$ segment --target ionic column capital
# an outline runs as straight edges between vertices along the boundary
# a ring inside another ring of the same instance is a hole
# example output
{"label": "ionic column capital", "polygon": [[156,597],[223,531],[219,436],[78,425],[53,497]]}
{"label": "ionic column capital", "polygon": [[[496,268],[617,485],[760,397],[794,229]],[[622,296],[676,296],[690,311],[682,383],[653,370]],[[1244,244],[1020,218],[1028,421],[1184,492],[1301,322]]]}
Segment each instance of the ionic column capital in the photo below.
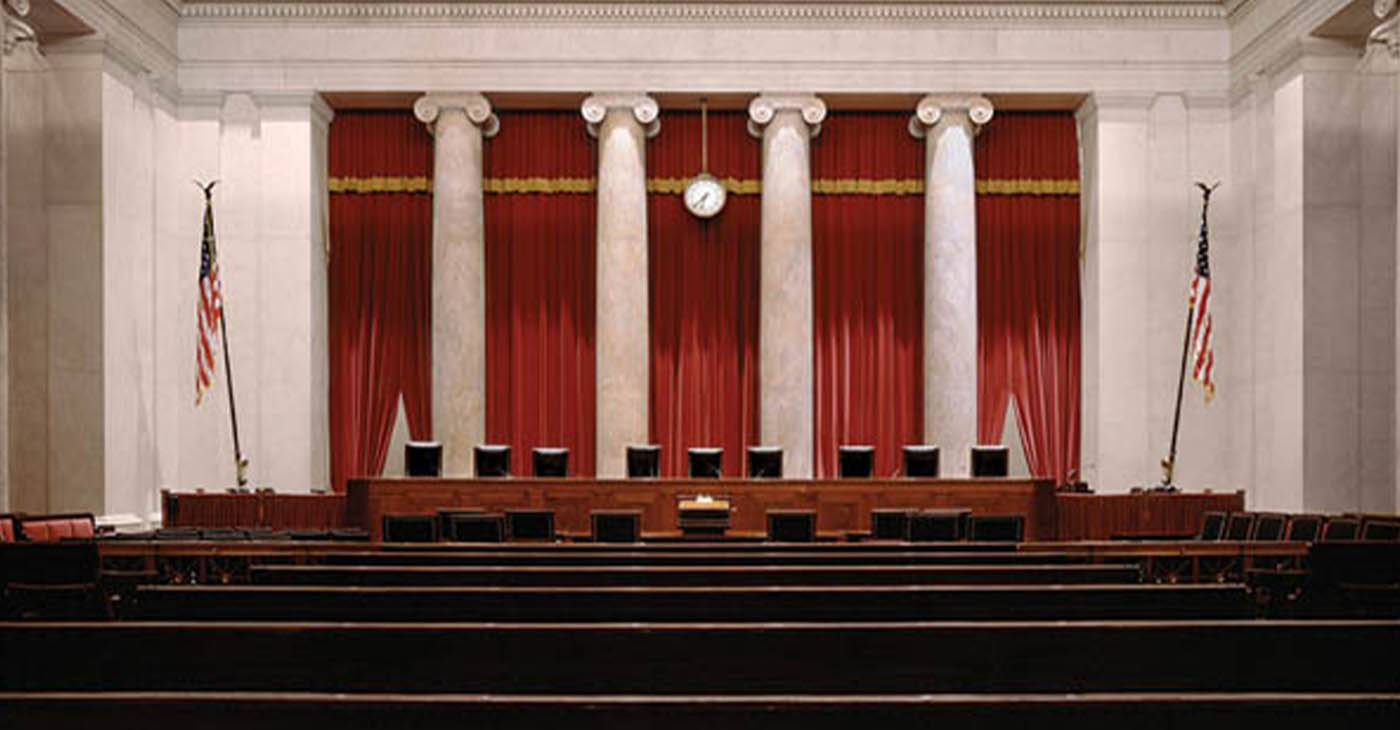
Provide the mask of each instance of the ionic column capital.
{"label": "ionic column capital", "polygon": [[747,128],[751,135],[761,139],[763,135],[763,128],[773,120],[779,111],[797,111],[808,126],[812,137],[816,137],[820,133],[821,125],[827,113],[827,108],[823,100],[812,94],[783,94],[765,93],[751,100],[748,109],[749,117]]}
{"label": "ionic column capital", "polygon": [[[1395,0],[1376,0],[1373,4],[1373,15],[1382,22],[1370,31],[1367,41],[1365,61],[1371,61],[1379,56],[1382,51],[1388,54],[1388,63],[1380,64],[1379,71],[1393,71],[1396,65],[1395,61],[1400,60],[1400,14],[1390,16],[1397,4]],[[1377,64],[1367,64],[1362,64],[1373,66]]]}
{"label": "ionic column capital", "polygon": [[456,92],[454,93],[430,93],[420,97],[414,102],[414,113],[416,118],[428,125],[430,131],[434,131],[443,110],[458,109],[462,111],[468,121],[480,128],[484,137],[489,138],[495,135],[499,129],[499,120],[493,112],[489,101],[481,94],[473,92]]}
{"label": "ionic column capital", "polygon": [[597,137],[598,130],[609,110],[625,110],[630,112],[632,116],[643,129],[648,138],[654,137],[659,131],[659,105],[653,98],[644,93],[620,92],[606,92],[589,95],[581,104],[580,111],[587,125],[589,136]]}
{"label": "ionic column capital", "polygon": [[940,124],[956,123],[969,125],[969,132],[974,132],[993,117],[993,105],[986,97],[975,94],[930,94],[923,97],[917,105],[915,113],[911,116],[908,127],[911,134],[917,138],[924,138],[928,130]]}
{"label": "ionic column capital", "polygon": [[35,40],[36,35],[32,27],[20,19],[28,15],[30,8],[29,0],[5,0],[0,7],[0,29],[3,33],[3,52],[6,56],[21,42]]}

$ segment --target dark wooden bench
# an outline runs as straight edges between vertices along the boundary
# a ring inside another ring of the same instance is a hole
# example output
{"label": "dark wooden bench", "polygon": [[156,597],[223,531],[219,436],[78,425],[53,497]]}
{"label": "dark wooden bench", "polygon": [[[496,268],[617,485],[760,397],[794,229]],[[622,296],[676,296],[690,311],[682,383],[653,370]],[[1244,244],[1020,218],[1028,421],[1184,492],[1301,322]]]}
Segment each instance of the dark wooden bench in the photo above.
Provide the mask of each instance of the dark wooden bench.
{"label": "dark wooden bench", "polygon": [[1061,552],[1033,553],[1009,552],[913,552],[892,548],[881,551],[740,551],[595,551],[581,552],[546,548],[533,551],[375,552],[334,552],[309,556],[309,560],[334,565],[949,565],[1020,565],[1025,562],[1040,565],[1063,565],[1088,562],[1087,556]]}
{"label": "dark wooden bench", "polygon": [[1088,556],[1074,553],[962,552],[907,551],[892,547],[879,551],[857,550],[767,551],[622,551],[580,551],[538,547],[534,550],[381,551],[335,552],[307,555],[307,562],[342,565],[787,565],[916,565],[961,564],[989,565],[1006,564],[1070,564],[1087,562]]}
{"label": "dark wooden bench", "polygon": [[276,585],[445,586],[702,586],[949,585],[1131,584],[1142,581],[1138,566],[1118,565],[940,565],[920,566],[878,565],[815,565],[791,566],[755,565],[615,566],[445,566],[268,565],[249,568],[252,583]]}
{"label": "dark wooden bench", "polygon": [[0,664],[0,691],[252,690],[333,692],[698,694],[1034,692],[1396,692],[1400,684],[1400,622],[1286,621],[1247,621],[744,624],[310,624],[130,622],[0,624],[0,642],[8,660]]}
{"label": "dark wooden bench", "polygon": [[[580,553],[593,552],[613,553],[620,552],[772,552],[797,553],[820,551],[863,552],[883,552],[893,550],[909,552],[1017,552],[1019,543],[985,542],[921,542],[887,541],[795,543],[770,542],[759,539],[750,541],[730,540],[715,542],[676,540],[630,543],[584,542],[563,542],[549,545],[548,550]],[[540,551],[542,547],[539,542],[495,543],[378,543],[379,550],[386,552],[456,552],[466,550],[497,550]]]}
{"label": "dark wooden bench", "polygon": [[1141,730],[1254,726],[1282,730],[1328,727],[1387,727],[1400,720],[1400,694],[1247,693],[945,694],[861,696],[843,695],[669,695],[663,696],[575,695],[492,695],[260,693],[145,693],[0,693],[0,712],[13,730],[103,727],[115,730],[186,727],[208,730],[304,730],[321,726],[347,730],[396,727],[572,728],[576,730],[689,729],[801,727],[807,730],[847,730],[852,727],[924,727],[941,723],[992,729],[1021,730],[1030,723],[1050,727],[1130,727]]}
{"label": "dark wooden bench", "polygon": [[350,621],[850,621],[1062,619],[1239,618],[1254,616],[1254,607],[1242,585],[1022,586],[940,586],[592,587],[400,587],[236,585],[226,586],[143,586],[136,590],[132,618],[171,620]]}

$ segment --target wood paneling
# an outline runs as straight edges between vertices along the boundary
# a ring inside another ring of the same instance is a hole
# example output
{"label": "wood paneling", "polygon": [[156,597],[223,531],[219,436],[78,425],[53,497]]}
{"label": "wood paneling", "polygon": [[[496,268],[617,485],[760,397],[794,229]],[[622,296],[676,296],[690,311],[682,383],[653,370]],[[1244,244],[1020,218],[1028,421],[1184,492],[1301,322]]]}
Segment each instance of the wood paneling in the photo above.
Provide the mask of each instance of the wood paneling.
{"label": "wood paneling", "polygon": [[1243,492],[1227,493],[1185,493],[1091,494],[1060,493],[1056,495],[1056,538],[1060,540],[1100,540],[1135,537],[1183,536],[1198,534],[1205,511],[1241,511],[1245,508]]}
{"label": "wood paneling", "polygon": [[320,528],[341,527],[345,525],[345,499],[343,495],[292,494],[217,494],[164,492],[163,497],[163,524],[168,527],[260,527],[280,529],[295,528]]}
{"label": "wood paneling", "polygon": [[867,530],[872,508],[970,508],[974,514],[1025,514],[1028,539],[1051,539],[1054,535],[1054,492],[1050,481],[1021,479],[937,480],[675,480],[511,479],[498,480],[386,478],[351,480],[347,494],[347,523],[366,527],[377,541],[383,514],[433,514],[438,508],[481,507],[495,512],[518,507],[555,509],[557,530],[581,534],[589,531],[588,512],[592,509],[637,509],[642,511],[642,530],[652,532],[677,530],[677,499],[700,493],[728,497],[733,508],[732,529],[737,532],[761,532],[766,529],[765,514],[768,509],[814,509],[817,513],[817,530],[827,532]]}

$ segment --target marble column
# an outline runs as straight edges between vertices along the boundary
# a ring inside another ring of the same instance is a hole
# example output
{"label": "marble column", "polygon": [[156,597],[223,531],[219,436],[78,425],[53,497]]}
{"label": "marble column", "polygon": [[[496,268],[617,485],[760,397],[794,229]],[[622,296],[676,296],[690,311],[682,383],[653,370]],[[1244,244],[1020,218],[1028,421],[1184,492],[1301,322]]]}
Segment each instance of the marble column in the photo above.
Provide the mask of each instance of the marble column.
{"label": "marble column", "polygon": [[413,108],[418,119],[428,124],[435,138],[433,211],[433,375],[432,393],[434,438],[444,444],[444,475],[469,475],[474,447],[485,440],[485,274],[482,181],[482,139],[494,135],[499,126],[486,97],[476,93],[434,93],[418,98]]}
{"label": "marble column", "polygon": [[8,165],[7,135],[8,123],[4,78],[8,57],[20,42],[33,40],[33,30],[19,18],[29,13],[29,0],[7,0],[0,10],[0,42],[4,42],[0,54],[0,510],[9,511],[11,503],[9,491],[9,356],[8,290],[6,286],[7,274],[8,244],[7,228],[8,212],[6,181]]}
{"label": "marble column", "polygon": [[625,449],[627,444],[649,442],[649,326],[645,140],[659,132],[659,106],[649,95],[634,93],[600,93],[587,97],[580,108],[590,134],[598,140],[596,315],[596,474],[601,477],[625,477]]}
{"label": "marble column", "polygon": [[913,135],[926,140],[924,286],[924,440],[941,445],[946,475],[957,476],[969,474],[969,450],[977,435],[977,294],[975,186],[972,143],[977,127],[991,119],[994,108],[985,97],[974,95],[929,95],[921,99],[908,127]]}
{"label": "marble column", "polygon": [[801,478],[814,476],[814,386],[810,138],[818,134],[827,111],[824,102],[816,96],[767,94],[755,98],[749,105],[749,132],[762,140],[761,245],[759,359],[761,442],[785,448],[785,476]]}

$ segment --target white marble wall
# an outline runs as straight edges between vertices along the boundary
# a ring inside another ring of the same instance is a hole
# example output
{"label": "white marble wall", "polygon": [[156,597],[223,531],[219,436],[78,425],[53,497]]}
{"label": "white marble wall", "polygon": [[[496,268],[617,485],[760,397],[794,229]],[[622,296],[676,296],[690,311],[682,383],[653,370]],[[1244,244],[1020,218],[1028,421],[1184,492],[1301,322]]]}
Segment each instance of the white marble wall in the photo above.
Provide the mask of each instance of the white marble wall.
{"label": "white marble wall", "polygon": [[[1196,97],[1181,93],[1099,95],[1087,100],[1079,115],[1083,154],[1085,259],[1083,271],[1083,464],[1085,479],[1098,490],[1112,492],[1161,482],[1160,462],[1169,452],[1187,301],[1197,244],[1201,197],[1193,181],[1222,179],[1223,161],[1228,158],[1224,102],[1220,96]],[[1213,402],[1205,403],[1203,390],[1188,379],[1184,395],[1174,483],[1189,489],[1235,489],[1229,468],[1233,446],[1229,417],[1236,394],[1219,386]],[[1211,210],[1212,264],[1231,246],[1228,224],[1229,196],[1216,197]],[[1232,335],[1217,334],[1218,386],[1225,385],[1233,371],[1222,350]],[[1228,319],[1228,285],[1220,282],[1216,290],[1227,292],[1215,300],[1217,323]]]}
{"label": "white marble wall", "polygon": [[1243,330],[1235,380],[1253,385],[1247,399],[1232,405],[1229,432],[1236,445],[1225,467],[1250,489],[1250,506],[1262,509],[1328,511],[1395,511],[1396,263],[1395,253],[1396,99],[1392,79],[1356,73],[1359,52],[1333,44],[1307,42],[1292,48],[1289,62],[1252,78],[1232,102],[1230,173],[1246,189],[1232,207],[1231,236],[1247,254],[1222,260],[1242,283],[1228,321]]}
{"label": "white marble wall", "polygon": [[[326,343],[325,137],[330,111],[312,94],[230,95],[203,105],[189,103],[181,108],[180,179],[220,180],[215,190],[215,217],[242,451],[249,460],[250,484],[294,492],[328,486],[327,374]],[[173,256],[172,287],[157,291],[158,307],[171,318],[175,335],[161,344],[162,356],[187,367],[161,386],[166,412],[181,425],[170,444],[179,456],[162,471],[160,483],[182,488],[231,486],[236,478],[223,359],[218,361],[214,384],[200,407],[193,406],[194,319],[202,206],[200,191],[189,183],[173,190],[168,250]]]}
{"label": "white marble wall", "polygon": [[21,101],[7,105],[7,158],[7,232],[6,311],[10,352],[6,383],[20,394],[8,404],[10,462],[7,477],[16,486],[7,506],[30,511],[80,510],[145,516],[157,509],[159,488],[231,487],[234,475],[223,365],[203,406],[194,407],[195,307],[203,196],[191,181],[217,179],[216,214],[244,450],[251,460],[253,483],[296,492],[328,484],[325,137],[331,112],[313,93],[191,98],[178,105],[159,92],[149,75],[132,70],[101,43],[83,41],[46,49],[46,55],[6,65],[6,98]]}

